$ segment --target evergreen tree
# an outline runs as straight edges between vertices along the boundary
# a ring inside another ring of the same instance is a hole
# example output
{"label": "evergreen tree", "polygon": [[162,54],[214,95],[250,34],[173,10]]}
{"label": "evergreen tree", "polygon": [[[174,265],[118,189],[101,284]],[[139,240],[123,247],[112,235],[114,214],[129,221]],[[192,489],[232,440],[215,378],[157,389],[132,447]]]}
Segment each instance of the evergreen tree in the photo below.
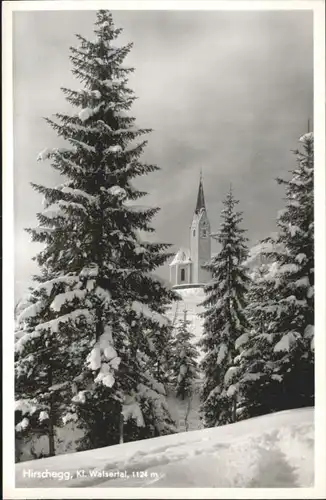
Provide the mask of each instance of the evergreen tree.
{"label": "evergreen tree", "polygon": [[193,342],[194,336],[189,329],[190,321],[186,319],[186,314],[185,318],[181,321],[179,323],[172,347],[171,366],[172,383],[176,390],[176,394],[178,398],[184,399],[191,396],[194,382],[198,379],[198,374],[197,360],[199,352]]}
{"label": "evergreen tree", "polygon": [[[244,396],[245,415],[250,416],[263,411],[265,413],[310,405],[314,402],[314,220],[314,196],[313,173],[314,166],[313,133],[307,133],[300,140],[303,147],[302,151],[296,150],[297,166],[291,173],[291,178],[287,180],[278,179],[278,183],[286,186],[286,206],[277,218],[278,232],[274,244],[264,252],[267,259],[274,262],[274,269],[255,285],[253,292],[255,296],[254,304],[260,303],[258,309],[263,321],[261,327],[254,321],[254,333],[244,346],[241,355],[239,385]],[[255,355],[256,361],[251,361]]]}
{"label": "evergreen tree", "polygon": [[244,235],[245,230],[240,227],[242,220],[242,213],[235,210],[237,203],[231,189],[225,200],[221,216],[223,220],[219,233],[215,236],[220,245],[220,252],[204,267],[212,273],[212,279],[205,287],[206,298],[203,304],[206,310],[202,313],[204,318],[204,333],[200,345],[205,354],[201,366],[204,373],[204,384],[202,392],[202,411],[204,415],[205,426],[209,427],[235,421],[237,396],[232,380],[234,375],[234,359],[236,355],[236,343],[241,336],[245,335],[248,327],[244,311],[245,305],[245,296],[249,279],[243,262],[247,254],[246,239]]}
{"label": "evergreen tree", "polygon": [[[236,347],[240,353],[235,357],[234,378],[233,383],[238,393],[238,400],[237,419],[243,419],[268,413],[270,407],[275,396],[275,385],[277,385],[277,376],[273,375],[273,364],[270,359],[269,337],[266,332],[275,308],[269,305],[271,300],[276,300],[276,292],[274,288],[273,276],[277,268],[277,262],[260,264],[251,274],[248,293],[246,297],[247,305],[245,312],[251,329],[237,340]],[[259,378],[260,383],[256,384]]]}
{"label": "evergreen tree", "polygon": [[[36,257],[40,272],[23,310],[17,318],[16,351],[16,387],[17,411],[23,411],[25,420],[18,423],[17,431],[28,426],[28,414],[47,422],[51,456],[54,452],[54,429],[63,421],[81,419],[96,446],[115,443],[128,438],[128,421],[137,425],[140,435],[173,432],[173,424],[168,413],[162,386],[156,382],[154,368],[161,356],[161,337],[169,336],[170,326],[165,316],[166,308],[176,296],[151,274],[171,256],[167,252],[168,245],[141,241],[139,232],[154,232],[150,222],[159,209],[139,206],[136,201],[145,194],[131,185],[134,178],[155,171],[157,166],[139,161],[147,140],[136,141],[150,130],[137,128],[129,111],[135,97],[127,85],[127,77],[133,69],[122,64],[133,44],[118,48],[114,43],[122,29],[115,29],[110,12],[102,10],[97,13],[94,39],[90,42],[78,34],[79,48],[71,48],[72,73],[84,86],[79,90],[62,89],[68,102],[76,109],[72,114],[57,113],[56,120],[46,120],[60,137],[66,141],[68,147],[44,150],[39,156],[40,160],[50,159],[52,167],[63,175],[63,184],[55,188],[33,184],[34,189],[44,196],[44,210],[38,214],[39,227],[28,230],[33,240],[45,245]],[[112,423],[110,436],[100,439],[103,428],[95,422],[98,416],[88,409],[95,408]],[[133,429],[130,438],[138,433]]]}
{"label": "evergreen tree", "polygon": [[49,439],[49,455],[55,455],[55,428],[63,425],[62,413],[71,400],[72,394],[72,387],[68,380],[78,373],[77,363],[81,361],[78,350],[76,356],[72,356],[78,337],[77,330],[71,331],[71,337],[69,341],[67,335],[69,331],[64,316],[62,322],[62,331],[60,335],[56,334],[58,326],[57,322],[50,306],[53,298],[47,287],[52,287],[51,280],[42,286],[36,286],[25,306],[17,318],[17,326],[15,348],[15,373],[16,405],[15,409],[16,429],[18,434],[25,438],[29,433],[38,434],[47,434]]}

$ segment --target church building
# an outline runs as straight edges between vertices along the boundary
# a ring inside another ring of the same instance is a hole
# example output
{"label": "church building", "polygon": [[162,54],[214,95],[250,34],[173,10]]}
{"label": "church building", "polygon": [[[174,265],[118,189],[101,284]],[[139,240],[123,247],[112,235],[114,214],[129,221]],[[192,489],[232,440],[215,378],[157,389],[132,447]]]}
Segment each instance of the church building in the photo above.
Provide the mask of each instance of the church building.
{"label": "church building", "polygon": [[211,258],[211,240],[210,235],[211,231],[205,203],[202,175],[201,174],[199,184],[196,207],[194,213],[190,229],[189,249],[180,248],[170,264],[170,280],[174,289],[180,289],[202,287],[211,279],[211,274],[206,270],[202,269],[203,264],[207,263]]}

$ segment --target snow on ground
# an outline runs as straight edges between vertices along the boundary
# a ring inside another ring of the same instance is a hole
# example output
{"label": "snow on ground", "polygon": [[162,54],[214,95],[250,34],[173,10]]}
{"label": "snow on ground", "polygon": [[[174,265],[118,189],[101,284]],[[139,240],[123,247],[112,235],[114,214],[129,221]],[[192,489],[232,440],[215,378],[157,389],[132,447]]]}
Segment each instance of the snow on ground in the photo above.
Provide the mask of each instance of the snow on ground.
{"label": "snow on ground", "polygon": [[267,415],[225,426],[183,433],[82,452],[16,464],[16,487],[141,487],[145,488],[158,487],[273,487],[277,488],[294,487],[312,487],[314,480],[314,412],[312,408],[304,408]]}

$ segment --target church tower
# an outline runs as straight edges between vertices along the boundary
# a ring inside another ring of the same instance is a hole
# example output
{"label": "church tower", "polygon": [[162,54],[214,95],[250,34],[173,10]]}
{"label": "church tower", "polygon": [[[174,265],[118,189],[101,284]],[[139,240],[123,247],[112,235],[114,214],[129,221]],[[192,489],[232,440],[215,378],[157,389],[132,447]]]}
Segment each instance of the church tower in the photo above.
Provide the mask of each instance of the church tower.
{"label": "church tower", "polygon": [[210,273],[202,268],[202,265],[209,261],[211,258],[211,250],[210,225],[206,209],[203,184],[202,175],[200,175],[200,179],[198,191],[196,207],[193,217],[192,223],[190,227],[190,256],[192,263],[192,282],[196,284],[206,284],[210,279]]}
{"label": "church tower", "polygon": [[202,175],[200,175],[200,179],[195,210],[190,228],[190,249],[181,249],[178,251],[170,265],[170,281],[175,288],[182,288],[201,287],[211,279],[210,273],[202,268],[202,265],[208,262],[211,258],[211,250],[210,225],[207,214],[205,203]]}

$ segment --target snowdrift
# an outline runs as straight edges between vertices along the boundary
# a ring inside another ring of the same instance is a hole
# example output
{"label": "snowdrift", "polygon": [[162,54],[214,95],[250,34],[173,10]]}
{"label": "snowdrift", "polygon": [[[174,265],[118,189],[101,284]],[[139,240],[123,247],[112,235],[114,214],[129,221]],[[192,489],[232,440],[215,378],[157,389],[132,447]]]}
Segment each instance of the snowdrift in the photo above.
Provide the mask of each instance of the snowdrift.
{"label": "snowdrift", "polygon": [[20,463],[16,465],[16,487],[146,487],[198,487],[202,488],[207,487],[273,487],[277,488],[296,487],[312,487],[314,482],[314,412],[312,408],[305,408],[276,413],[220,427],[195,431],[77,453]]}

